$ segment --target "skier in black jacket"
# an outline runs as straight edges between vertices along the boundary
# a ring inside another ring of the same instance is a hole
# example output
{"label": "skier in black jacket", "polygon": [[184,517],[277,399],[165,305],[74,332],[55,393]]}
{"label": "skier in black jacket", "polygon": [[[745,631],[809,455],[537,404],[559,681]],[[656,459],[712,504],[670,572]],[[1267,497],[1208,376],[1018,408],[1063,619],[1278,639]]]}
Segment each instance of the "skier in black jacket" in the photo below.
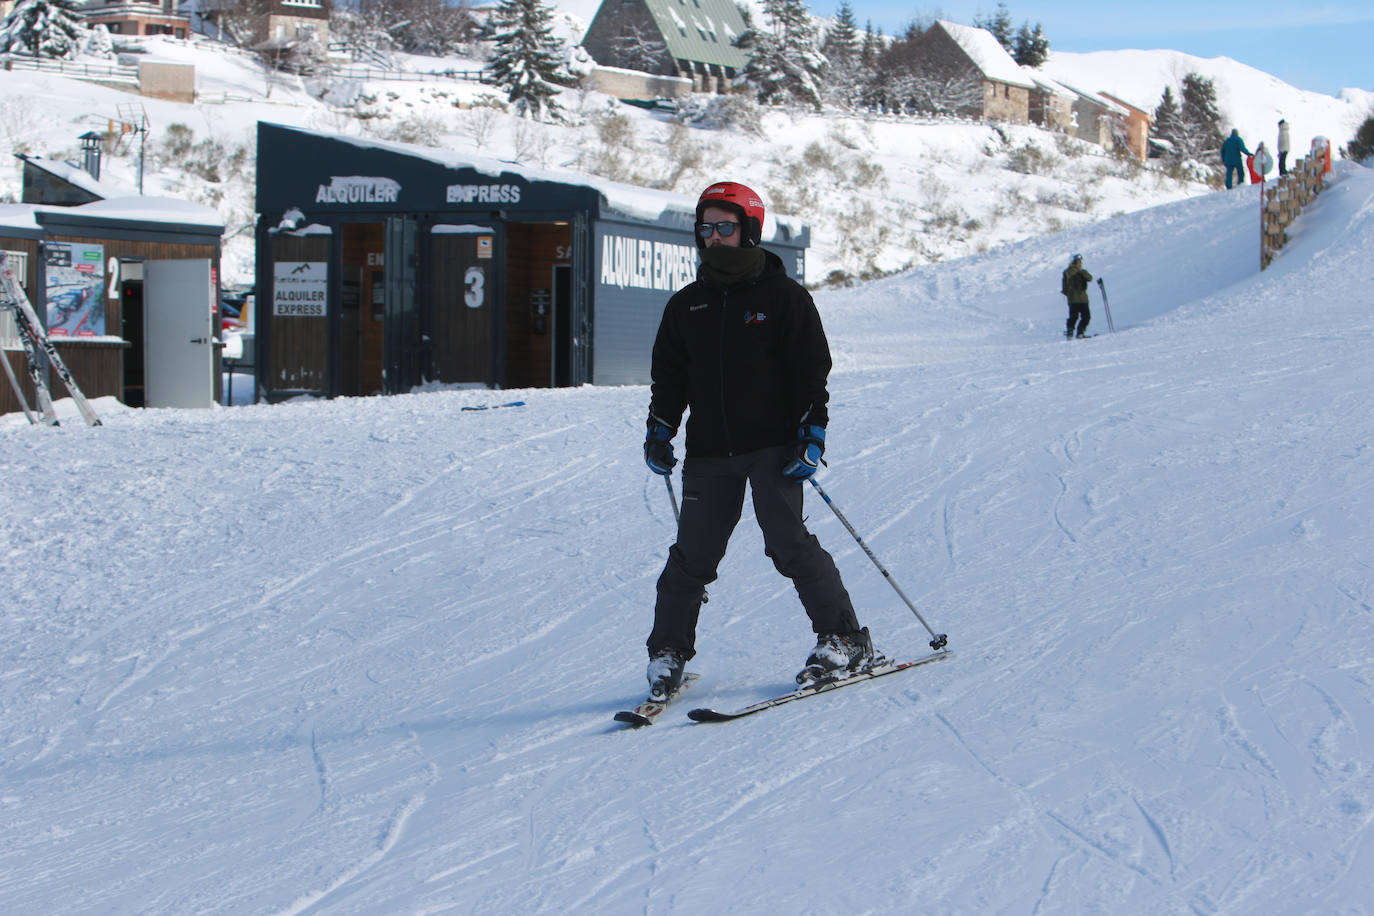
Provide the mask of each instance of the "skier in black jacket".
{"label": "skier in black jacket", "polygon": [[671,442],[688,409],[681,517],[676,539],[657,585],[654,627],[648,639],[650,695],[669,697],[680,687],[685,662],[693,657],[698,612],[740,516],[747,482],[768,555],[780,573],[792,580],[819,640],[798,677],[799,683],[837,669],[858,669],[875,658],[867,628],[862,628],[832,558],[806,528],[802,516],[803,482],[815,472],[824,452],[831,356],[818,312],[808,292],[788,276],[778,256],[759,247],[765,210],[757,194],[743,185],[723,181],[703,191],[696,208],[696,238],[702,261],[697,280],[673,295],[666,305],[653,349],[651,399],[644,450],[646,462],[653,472],[668,476],[676,463]]}

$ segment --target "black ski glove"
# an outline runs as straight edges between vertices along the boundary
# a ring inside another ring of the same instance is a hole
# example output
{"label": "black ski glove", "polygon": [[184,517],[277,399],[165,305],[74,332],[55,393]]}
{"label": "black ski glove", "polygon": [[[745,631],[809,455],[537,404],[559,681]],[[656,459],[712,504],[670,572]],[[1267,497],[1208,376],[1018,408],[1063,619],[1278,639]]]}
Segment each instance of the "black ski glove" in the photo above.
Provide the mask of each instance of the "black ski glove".
{"label": "black ski glove", "polygon": [[822,461],[825,445],[826,431],[824,427],[803,424],[798,431],[798,440],[792,445],[792,455],[782,468],[782,475],[790,480],[803,481],[813,476]]}
{"label": "black ski glove", "polygon": [[671,442],[675,431],[662,424],[651,424],[648,429],[644,446],[645,461],[650,470],[659,475],[669,476],[677,462]]}

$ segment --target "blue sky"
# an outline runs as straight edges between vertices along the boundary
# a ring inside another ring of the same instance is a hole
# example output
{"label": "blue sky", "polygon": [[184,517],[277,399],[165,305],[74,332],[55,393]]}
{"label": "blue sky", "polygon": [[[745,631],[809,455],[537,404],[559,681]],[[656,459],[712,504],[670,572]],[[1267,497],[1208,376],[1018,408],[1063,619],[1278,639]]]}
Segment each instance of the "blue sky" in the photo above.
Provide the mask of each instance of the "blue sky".
{"label": "blue sky", "polygon": [[[1025,21],[1042,24],[1054,50],[1079,52],[1126,49],[1170,49],[1205,58],[1225,56],[1265,71],[1298,88],[1335,95],[1345,87],[1374,90],[1374,2],[1321,2],[1236,2],[1232,0],[1165,0],[1127,4],[1092,2],[1085,0],[1005,0],[1015,26]],[[943,18],[968,24],[976,17],[991,18],[998,0],[980,0],[922,5],[898,0],[849,0],[860,27],[869,21],[889,35],[901,32],[912,19]],[[831,17],[839,6],[839,0],[812,0],[812,14]]]}

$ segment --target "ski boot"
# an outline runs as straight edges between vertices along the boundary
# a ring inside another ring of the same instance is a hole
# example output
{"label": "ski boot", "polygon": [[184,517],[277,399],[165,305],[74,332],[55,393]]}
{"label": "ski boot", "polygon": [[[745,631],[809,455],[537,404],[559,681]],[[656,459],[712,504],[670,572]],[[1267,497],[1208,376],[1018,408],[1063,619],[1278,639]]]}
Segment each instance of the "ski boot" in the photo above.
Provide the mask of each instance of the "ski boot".
{"label": "ski boot", "polygon": [[806,660],[804,667],[796,676],[798,687],[806,687],[827,679],[841,679],[849,674],[872,666],[881,662],[883,657],[875,652],[869,631],[866,627],[860,630],[847,633],[832,633],[820,634],[816,645]]}
{"label": "ski boot", "polygon": [[665,702],[677,694],[682,685],[686,660],[686,654],[677,650],[669,649],[661,649],[651,652],[646,675],[649,682],[649,696],[651,700]]}

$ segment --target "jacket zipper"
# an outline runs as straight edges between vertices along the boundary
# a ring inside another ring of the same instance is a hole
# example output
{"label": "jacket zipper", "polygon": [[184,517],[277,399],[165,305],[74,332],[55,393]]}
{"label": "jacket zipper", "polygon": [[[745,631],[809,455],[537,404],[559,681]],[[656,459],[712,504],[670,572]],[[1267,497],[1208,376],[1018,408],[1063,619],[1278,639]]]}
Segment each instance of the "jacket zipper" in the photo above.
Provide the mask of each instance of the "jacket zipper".
{"label": "jacket zipper", "polygon": [[730,433],[727,409],[726,382],[726,347],[728,290],[723,290],[721,302],[719,367],[720,365],[720,399],[722,428],[726,445],[727,454],[730,458],[734,456],[733,442]]}

